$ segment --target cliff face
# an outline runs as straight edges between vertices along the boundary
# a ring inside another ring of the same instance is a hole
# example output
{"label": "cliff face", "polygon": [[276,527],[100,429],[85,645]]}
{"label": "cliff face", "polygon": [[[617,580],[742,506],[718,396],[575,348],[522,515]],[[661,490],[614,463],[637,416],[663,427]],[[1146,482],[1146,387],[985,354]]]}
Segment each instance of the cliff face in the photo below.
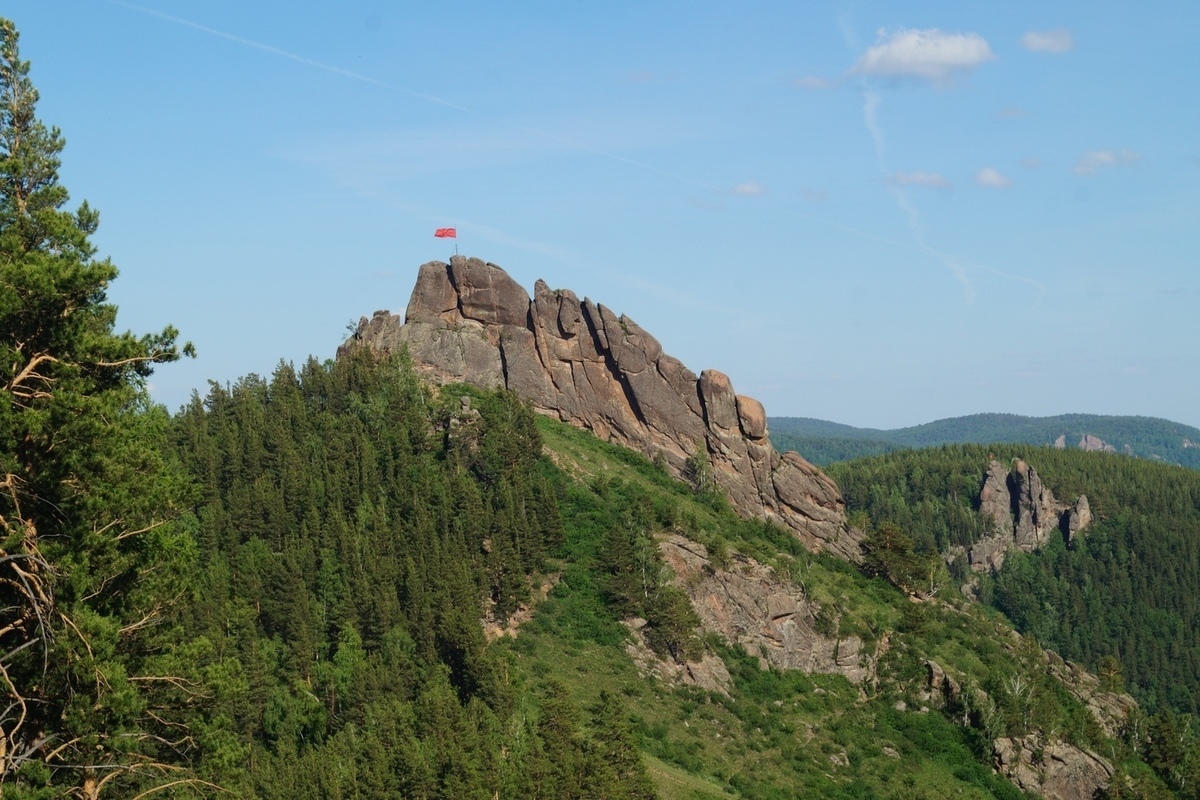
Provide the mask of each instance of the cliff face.
{"label": "cliff face", "polygon": [[532,297],[497,265],[456,255],[449,264],[435,261],[422,265],[403,321],[384,310],[364,319],[342,349],[361,346],[389,352],[406,346],[417,371],[434,383],[463,382],[487,388],[505,387],[516,392],[540,412],[593,431],[597,436],[664,460],[672,473],[682,477],[690,456],[707,454],[716,481],[742,516],[770,519],[790,529],[808,546],[854,560],[860,558],[861,533],[846,524],[843,499],[833,481],[793,451],[780,455],[770,444],[763,405],[752,398],[735,393],[728,377],[714,369],[695,374],[678,360],[664,353],[658,341],[633,321],[568,290],[553,290],[539,279]]}

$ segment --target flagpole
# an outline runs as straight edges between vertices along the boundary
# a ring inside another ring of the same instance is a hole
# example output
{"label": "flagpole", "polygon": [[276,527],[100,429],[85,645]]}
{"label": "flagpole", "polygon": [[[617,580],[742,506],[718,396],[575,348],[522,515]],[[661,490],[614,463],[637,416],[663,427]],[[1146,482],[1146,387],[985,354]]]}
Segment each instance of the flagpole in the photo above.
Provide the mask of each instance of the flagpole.
{"label": "flagpole", "polygon": [[458,257],[457,232],[456,228],[436,228],[434,234],[435,238],[451,238],[455,240],[455,244],[454,255]]}

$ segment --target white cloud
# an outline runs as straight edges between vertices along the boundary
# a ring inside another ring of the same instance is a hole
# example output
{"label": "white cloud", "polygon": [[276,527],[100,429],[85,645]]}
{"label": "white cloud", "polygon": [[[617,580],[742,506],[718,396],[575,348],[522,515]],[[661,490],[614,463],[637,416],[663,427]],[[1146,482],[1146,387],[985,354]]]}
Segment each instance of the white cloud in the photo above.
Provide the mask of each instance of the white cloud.
{"label": "white cloud", "polygon": [[992,167],[985,167],[980,169],[976,176],[976,183],[981,187],[1002,189],[1012,187],[1013,181]]}
{"label": "white cloud", "polygon": [[914,30],[902,29],[888,34],[882,29],[879,33],[879,43],[867,50],[854,66],[852,73],[887,77],[926,79],[937,84],[945,84],[956,74],[970,71],[981,64],[996,58],[987,41],[977,34],[948,33],[935,29]]}
{"label": "white cloud", "polygon": [[1074,44],[1071,32],[1062,28],[1044,31],[1029,31],[1022,35],[1021,42],[1022,46],[1028,50],[1036,52],[1053,53],[1062,53],[1071,50]]}
{"label": "white cloud", "polygon": [[908,172],[910,173],[899,172],[895,173],[888,178],[889,183],[902,186],[913,185],[945,189],[952,188],[953,184],[939,173],[928,173],[920,171]]}
{"label": "white cloud", "polygon": [[1073,172],[1078,175],[1093,175],[1102,168],[1131,166],[1141,160],[1141,155],[1131,150],[1123,149],[1121,150],[1104,150],[1090,151],[1081,157],[1073,168]]}
{"label": "white cloud", "polygon": [[814,89],[818,90],[832,88],[835,84],[828,79],[817,76],[804,76],[794,80],[793,85],[799,88],[808,89]]}
{"label": "white cloud", "polygon": [[741,196],[760,196],[766,194],[766,188],[761,184],[755,181],[744,181],[734,186],[731,190],[733,194]]}

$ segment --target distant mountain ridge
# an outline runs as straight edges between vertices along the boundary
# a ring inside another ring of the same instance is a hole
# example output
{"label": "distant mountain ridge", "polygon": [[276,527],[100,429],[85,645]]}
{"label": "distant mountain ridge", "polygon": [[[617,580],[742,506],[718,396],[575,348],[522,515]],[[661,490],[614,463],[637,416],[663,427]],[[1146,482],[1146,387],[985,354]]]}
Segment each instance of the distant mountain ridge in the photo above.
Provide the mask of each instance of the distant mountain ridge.
{"label": "distant mountain ridge", "polygon": [[983,413],[940,420],[915,426],[890,430],[863,428],[817,419],[794,417],[769,417],[769,425],[773,439],[781,449],[795,448],[814,464],[822,465],[851,458],[884,453],[899,449],[934,447],[946,444],[1022,443],[1118,452],[1138,457],[1200,469],[1200,429],[1163,419],[1150,417],[1071,414],[1048,417],[1029,417],[1011,414]]}

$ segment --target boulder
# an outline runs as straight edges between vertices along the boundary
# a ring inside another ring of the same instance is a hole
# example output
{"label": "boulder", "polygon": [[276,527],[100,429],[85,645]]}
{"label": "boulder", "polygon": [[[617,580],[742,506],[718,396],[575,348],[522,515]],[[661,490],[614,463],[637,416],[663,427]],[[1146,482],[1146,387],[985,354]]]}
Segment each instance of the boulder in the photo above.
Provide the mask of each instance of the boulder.
{"label": "boulder", "polygon": [[1091,525],[1092,515],[1087,495],[1080,495],[1077,501],[1068,511],[1067,520],[1065,528],[1066,541],[1069,546],[1075,544],[1079,536]]}
{"label": "boulder", "polygon": [[405,322],[416,322],[435,323],[442,321],[452,324],[462,318],[459,309],[459,296],[444,264],[437,262],[423,264],[418,272],[418,278],[406,310]]}
{"label": "boulder", "polygon": [[764,407],[759,401],[744,395],[736,395],[735,398],[737,411],[742,433],[750,440],[759,440],[767,438],[767,419]]}

